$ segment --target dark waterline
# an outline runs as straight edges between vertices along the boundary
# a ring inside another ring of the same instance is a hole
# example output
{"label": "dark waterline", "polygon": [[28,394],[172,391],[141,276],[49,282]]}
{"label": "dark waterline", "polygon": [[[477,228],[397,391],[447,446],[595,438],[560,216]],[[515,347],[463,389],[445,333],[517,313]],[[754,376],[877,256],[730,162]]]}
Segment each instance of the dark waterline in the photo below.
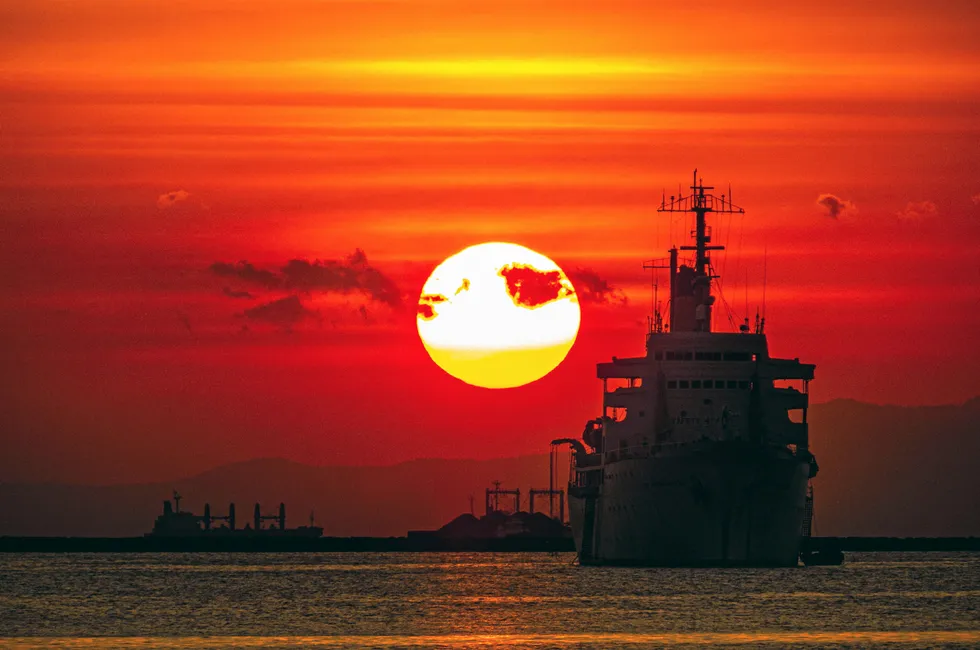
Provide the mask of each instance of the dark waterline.
{"label": "dark waterline", "polygon": [[8,554],[0,557],[0,644],[4,647],[302,647],[624,647],[679,645],[721,647],[784,647],[790,644],[847,647],[980,647],[980,553],[889,553],[849,554],[845,566],[790,569],[616,569],[573,566],[573,554],[401,553],[371,554],[184,554]]}

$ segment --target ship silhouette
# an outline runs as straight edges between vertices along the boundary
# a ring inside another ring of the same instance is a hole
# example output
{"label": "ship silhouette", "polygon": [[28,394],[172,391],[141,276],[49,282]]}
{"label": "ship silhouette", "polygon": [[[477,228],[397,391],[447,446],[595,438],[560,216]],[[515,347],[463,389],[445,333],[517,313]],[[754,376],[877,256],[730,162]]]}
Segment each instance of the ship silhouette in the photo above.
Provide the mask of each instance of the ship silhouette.
{"label": "ship silhouette", "polygon": [[311,512],[309,525],[290,529],[286,525],[286,509],[284,503],[280,503],[278,513],[271,515],[263,515],[259,504],[255,504],[252,521],[241,528],[237,528],[235,504],[230,503],[227,515],[222,516],[212,515],[209,503],[204,505],[204,515],[197,515],[180,509],[181,495],[173,491],[173,505],[170,500],[163,501],[163,512],[155,520],[152,531],[145,534],[145,537],[160,538],[208,538],[223,537],[246,538],[320,538],[324,529],[313,524],[313,516]]}
{"label": "ship silhouette", "polygon": [[745,211],[731,202],[731,192],[716,197],[695,173],[690,195],[663,197],[658,213],[687,213],[694,216],[693,245],[670,248],[668,258],[644,263],[645,268],[669,271],[670,299],[666,315],[657,304],[646,334],[646,355],[634,358],[615,358],[596,367],[603,386],[603,413],[587,424],[581,437],[553,440],[553,446],[570,445],[572,449],[568,496],[569,515],[579,559],[583,564],[796,566],[802,538],[808,531],[813,498],[809,480],[817,474],[817,462],[809,450],[807,415],[809,382],[814,378],[814,365],[769,356],[764,314],[750,326],[748,317],[732,332],[712,332],[713,284],[718,278],[710,254],[725,247],[712,244],[708,213],[741,214]]}

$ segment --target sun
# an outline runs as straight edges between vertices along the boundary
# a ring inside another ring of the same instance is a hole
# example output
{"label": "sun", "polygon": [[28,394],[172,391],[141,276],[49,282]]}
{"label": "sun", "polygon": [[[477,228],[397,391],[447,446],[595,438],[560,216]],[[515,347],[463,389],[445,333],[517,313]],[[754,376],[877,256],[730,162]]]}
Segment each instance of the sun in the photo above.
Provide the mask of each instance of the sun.
{"label": "sun", "polygon": [[489,388],[505,388],[521,386],[541,378],[560,364],[574,344],[581,320],[580,306],[574,288],[563,270],[549,258],[528,248],[513,243],[489,242],[469,247],[451,256],[436,267],[424,285],[420,296],[417,326],[423,345],[434,362],[451,375],[469,384]]}

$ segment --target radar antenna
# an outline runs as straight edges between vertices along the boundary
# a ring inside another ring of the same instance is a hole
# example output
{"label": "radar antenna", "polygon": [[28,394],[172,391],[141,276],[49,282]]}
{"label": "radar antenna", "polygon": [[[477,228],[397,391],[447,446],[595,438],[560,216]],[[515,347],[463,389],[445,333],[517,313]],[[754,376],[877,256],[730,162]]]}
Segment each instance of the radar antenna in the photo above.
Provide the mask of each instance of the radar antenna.
{"label": "radar antenna", "polygon": [[732,203],[730,185],[727,198],[723,193],[720,197],[710,193],[714,186],[705,186],[694,169],[690,195],[664,198],[657,211],[667,213],[695,213],[695,229],[690,232],[695,241],[695,246],[680,246],[680,251],[694,251],[695,257],[692,266],[683,265],[678,269],[678,247],[673,247],[670,251],[671,285],[670,298],[670,331],[710,331],[711,315],[711,306],[714,302],[714,297],[710,295],[711,280],[719,278],[713,272],[710,256],[711,251],[724,250],[725,246],[711,245],[712,231],[706,220],[706,213],[744,214],[744,209]]}

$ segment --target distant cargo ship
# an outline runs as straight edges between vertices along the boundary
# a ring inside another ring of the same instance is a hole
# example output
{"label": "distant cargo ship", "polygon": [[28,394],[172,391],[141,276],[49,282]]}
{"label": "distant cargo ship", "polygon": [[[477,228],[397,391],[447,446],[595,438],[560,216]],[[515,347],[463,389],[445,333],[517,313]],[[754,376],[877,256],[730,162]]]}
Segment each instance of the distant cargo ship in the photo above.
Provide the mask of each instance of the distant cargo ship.
{"label": "distant cargo ship", "polygon": [[808,382],[814,378],[814,365],[769,356],[764,316],[750,329],[748,317],[730,333],[712,332],[713,285],[718,276],[709,254],[725,247],[712,245],[711,228],[706,222],[707,213],[743,213],[728,197],[710,194],[695,172],[690,195],[665,197],[658,212],[691,214],[694,245],[679,248],[694,255],[682,260],[675,246],[667,259],[646,263],[644,268],[665,269],[670,273],[670,301],[666,321],[657,304],[646,335],[646,355],[597,364],[597,377],[603,381],[603,413],[587,424],[581,439],[558,439],[552,445],[571,444],[573,451],[568,495],[570,520],[580,561],[587,564],[796,566],[813,498],[808,483],[818,469],[808,444]]}
{"label": "distant cargo ship", "polygon": [[262,515],[259,504],[255,504],[252,524],[246,524],[244,528],[236,528],[235,505],[231,502],[227,516],[212,516],[209,504],[205,504],[204,514],[200,516],[180,510],[181,495],[174,491],[172,505],[170,500],[163,501],[163,513],[156,518],[152,531],[144,537],[161,538],[217,538],[221,537],[246,538],[320,538],[323,533],[322,527],[314,526],[311,514],[310,525],[290,529],[286,527],[286,507],[282,502],[276,515]]}

